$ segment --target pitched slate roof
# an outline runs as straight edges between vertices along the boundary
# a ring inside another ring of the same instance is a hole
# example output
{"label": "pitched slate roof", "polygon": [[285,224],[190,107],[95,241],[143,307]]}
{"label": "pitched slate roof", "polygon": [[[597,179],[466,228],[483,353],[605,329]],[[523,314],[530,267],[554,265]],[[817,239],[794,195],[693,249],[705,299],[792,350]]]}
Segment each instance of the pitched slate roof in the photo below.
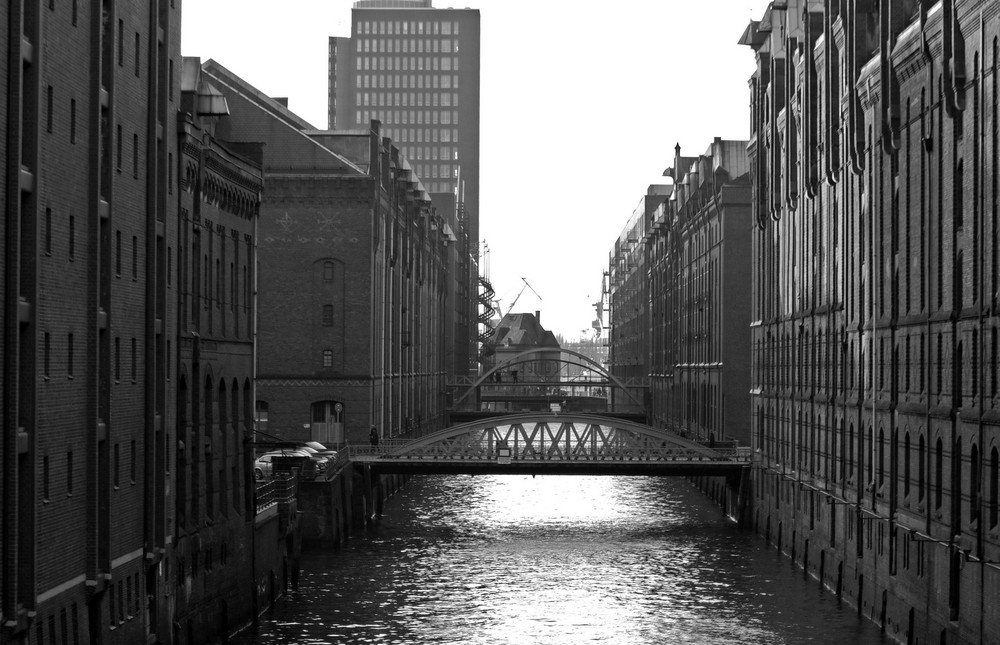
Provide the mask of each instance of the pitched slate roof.
{"label": "pitched slate roof", "polygon": [[524,347],[547,347],[560,348],[559,344],[552,332],[544,329],[534,314],[526,313],[506,314],[495,329],[492,341],[499,347],[513,346]]}
{"label": "pitched slate roof", "polygon": [[232,118],[221,121],[217,131],[218,138],[264,143],[264,171],[270,173],[334,174],[352,176],[367,175],[365,169],[325,147],[305,132],[316,129],[274,99],[266,95],[215,61],[210,60],[203,64],[203,73],[226,98]]}

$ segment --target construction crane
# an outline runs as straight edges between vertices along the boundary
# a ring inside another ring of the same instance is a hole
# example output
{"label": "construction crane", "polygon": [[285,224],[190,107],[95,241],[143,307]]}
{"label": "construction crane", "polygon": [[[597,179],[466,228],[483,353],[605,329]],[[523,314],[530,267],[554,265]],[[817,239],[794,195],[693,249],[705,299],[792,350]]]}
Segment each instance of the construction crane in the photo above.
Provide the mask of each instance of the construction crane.
{"label": "construction crane", "polygon": [[510,314],[514,306],[526,289],[530,289],[540,301],[542,298],[529,284],[523,276],[521,279],[524,283],[524,285],[509,306],[507,311],[504,315]]}

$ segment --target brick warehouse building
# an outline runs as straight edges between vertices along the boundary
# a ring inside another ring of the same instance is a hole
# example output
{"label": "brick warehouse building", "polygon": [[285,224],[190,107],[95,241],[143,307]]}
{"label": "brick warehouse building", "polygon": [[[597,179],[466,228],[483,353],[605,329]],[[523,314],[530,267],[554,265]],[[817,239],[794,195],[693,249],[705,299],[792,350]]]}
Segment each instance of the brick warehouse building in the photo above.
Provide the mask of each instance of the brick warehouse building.
{"label": "brick warehouse building", "polygon": [[261,147],[225,143],[214,137],[217,126],[229,119],[225,99],[202,77],[199,59],[182,58],[178,188],[178,244],[175,258],[168,252],[167,263],[176,265],[178,335],[176,339],[177,425],[176,456],[172,476],[176,512],[169,520],[174,538],[171,567],[173,644],[224,640],[236,627],[250,623],[259,604],[260,588],[267,585],[273,571],[290,557],[278,532],[278,519],[256,514],[252,468],[253,450],[248,440],[253,429],[257,222],[262,194]]}
{"label": "brick warehouse building", "polygon": [[[648,255],[645,251],[645,243],[652,226],[651,217],[653,212],[666,201],[672,189],[669,185],[648,186],[647,194],[642,197],[610,251],[607,276],[608,312],[610,331],[608,342],[608,368],[610,373],[623,381],[645,383],[650,367],[649,362],[650,286],[647,276]],[[613,387],[611,393],[612,407],[628,398]],[[649,401],[645,400],[645,407],[649,408]]]}
{"label": "brick warehouse building", "polygon": [[665,173],[673,178],[673,192],[649,214],[644,246],[648,266],[650,323],[649,360],[652,423],[677,429],[703,440],[736,440],[746,445],[750,438],[750,271],[750,189],[746,142],[715,139],[703,155],[683,158],[677,145],[673,164]]}
{"label": "brick warehouse building", "polygon": [[371,423],[387,437],[413,427],[438,428],[444,423],[446,320],[451,297],[457,223],[440,216],[414,173],[375,120],[367,130],[317,131],[285,108],[211,60],[203,66],[205,77],[226,96],[234,118],[218,133],[229,140],[258,141],[265,145],[264,173],[266,186],[259,227],[260,282],[257,417],[266,419],[267,434],[301,440],[343,428],[343,440],[366,443]]}
{"label": "brick warehouse building", "polygon": [[[0,103],[4,175],[0,195],[4,204],[2,274],[4,427],[0,436],[0,553],[0,643],[78,643],[195,642],[195,636],[213,638],[250,621],[280,571],[282,540],[274,504],[263,518],[254,505],[244,440],[252,420],[253,329],[252,278],[255,242],[251,237],[260,199],[260,164],[240,157],[211,136],[213,94],[196,97],[197,82],[182,96],[179,2],[139,3],[124,1],[92,4],[23,2],[5,6],[0,36],[9,55],[0,59],[0,75],[7,91]],[[208,240],[198,248],[191,240],[203,235]]]}
{"label": "brick warehouse building", "polygon": [[754,50],[758,68],[750,80],[752,115],[749,151],[753,184],[753,421],[755,521],[756,528],[897,640],[909,642],[1000,642],[1000,448],[1000,417],[997,302],[1000,280],[998,253],[998,47],[1000,6],[997,2],[908,0],[888,3],[791,2],[770,4],[759,22],[752,22],[741,39]]}
{"label": "brick warehouse building", "polygon": [[174,421],[174,388],[166,341],[176,333],[175,313],[165,251],[176,246],[176,175],[170,168],[175,159],[180,14],[172,2],[49,3],[30,1],[4,4],[0,76],[6,90],[0,102],[4,177],[0,197],[4,202],[2,279],[3,315],[2,379],[3,407],[0,496],[4,521],[0,530],[0,642],[141,642],[168,629],[164,580],[158,571],[170,542],[168,466]]}

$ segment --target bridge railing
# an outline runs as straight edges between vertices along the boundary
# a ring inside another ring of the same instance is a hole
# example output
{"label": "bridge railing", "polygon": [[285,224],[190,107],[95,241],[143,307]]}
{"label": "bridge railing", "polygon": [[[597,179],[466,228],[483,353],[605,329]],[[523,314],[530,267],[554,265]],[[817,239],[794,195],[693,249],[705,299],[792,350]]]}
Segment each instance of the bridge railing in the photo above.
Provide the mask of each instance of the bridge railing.
{"label": "bridge railing", "polygon": [[749,447],[732,446],[698,450],[661,442],[635,440],[599,445],[564,445],[560,443],[510,445],[504,442],[488,440],[445,442],[407,448],[408,440],[384,440],[379,446],[348,446],[348,459],[367,458],[402,460],[454,459],[477,461],[555,461],[632,462],[705,462],[750,463],[753,454]]}

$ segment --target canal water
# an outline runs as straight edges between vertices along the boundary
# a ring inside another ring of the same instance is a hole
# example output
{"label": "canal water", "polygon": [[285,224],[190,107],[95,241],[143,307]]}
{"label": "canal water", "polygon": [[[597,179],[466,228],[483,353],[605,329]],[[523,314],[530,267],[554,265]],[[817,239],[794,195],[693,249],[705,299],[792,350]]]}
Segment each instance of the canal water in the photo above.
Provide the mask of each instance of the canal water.
{"label": "canal water", "polygon": [[685,480],[676,478],[545,476],[429,476],[412,478],[385,506],[384,514],[368,531],[354,536],[338,551],[308,551],[303,558],[299,586],[262,620],[259,630],[236,639],[240,645],[358,643],[414,645],[429,643],[538,645],[706,643],[860,643],[885,643],[876,625],[868,622],[751,533],[740,530]]}

